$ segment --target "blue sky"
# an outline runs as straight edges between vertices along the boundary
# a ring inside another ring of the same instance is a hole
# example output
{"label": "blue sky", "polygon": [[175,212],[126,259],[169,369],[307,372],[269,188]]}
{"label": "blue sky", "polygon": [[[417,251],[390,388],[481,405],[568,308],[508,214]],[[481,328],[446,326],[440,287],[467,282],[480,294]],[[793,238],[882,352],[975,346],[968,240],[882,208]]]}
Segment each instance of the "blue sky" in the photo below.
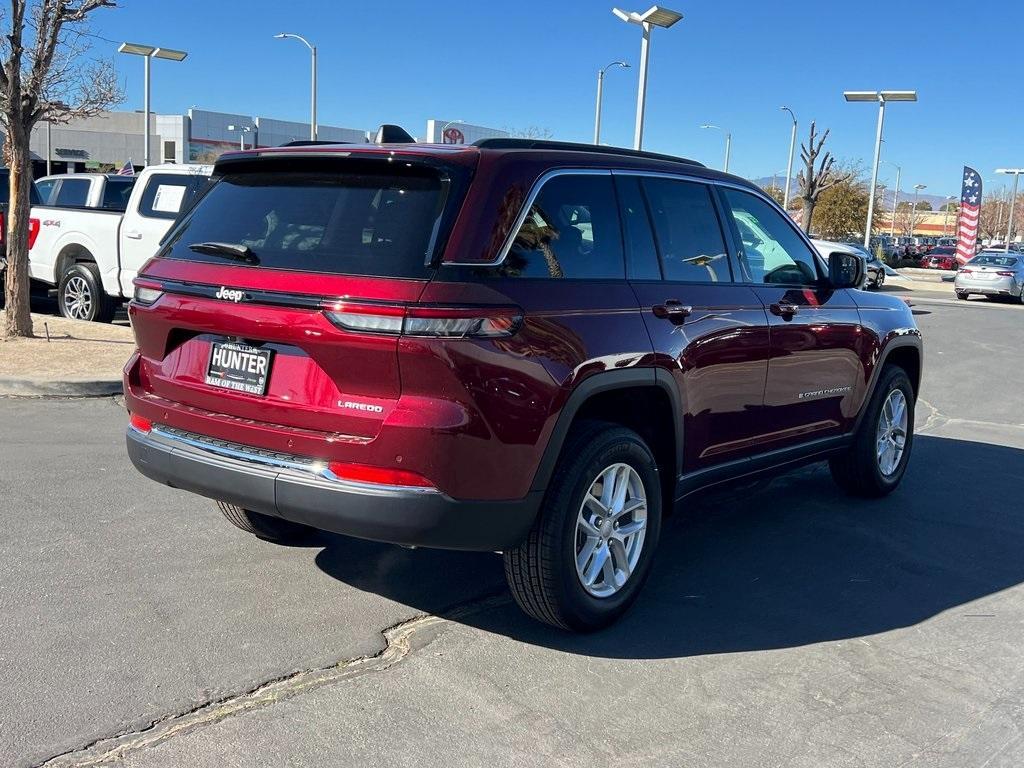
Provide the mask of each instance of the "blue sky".
{"label": "blue sky", "polygon": [[[592,135],[596,69],[620,57],[635,67],[610,71],[605,83],[604,141],[631,145],[640,30],[613,17],[610,0],[518,0],[514,3],[456,0],[413,2],[318,0],[174,1],[122,0],[119,8],[95,14],[91,32],[114,41],[133,40],[190,51],[184,63],[153,63],[153,108],[162,112],[181,112],[190,107],[308,120],[308,51],[298,42],[272,39],[281,30],[306,35],[320,51],[320,123],[369,128],[392,121],[422,134],[426,118],[460,119],[494,127],[546,127],[559,139],[589,141]],[[733,136],[732,172],[749,177],[769,176],[786,166],[790,124],[779,105],[788,104],[798,116],[802,139],[811,119],[831,131],[829,146],[838,157],[870,164],[877,110],[872,104],[846,104],[842,90],[918,89],[918,104],[894,104],[887,110],[883,158],[903,165],[902,189],[922,182],[932,194],[958,194],[961,166],[974,165],[988,181],[996,167],[1024,165],[1022,84],[1012,42],[999,42],[1000,31],[1024,28],[1024,3],[994,0],[963,4],[958,2],[754,0],[670,0],[685,18],[671,30],[655,30],[652,47],[645,148],[687,156],[720,168],[725,138],[698,126],[708,121],[731,129]],[[122,108],[142,107],[141,62],[136,57],[114,56],[128,96]],[[116,46],[97,38],[94,54],[105,55]],[[895,170],[883,164],[880,177],[892,186]],[[976,78],[968,74],[970,62],[981,62]],[[646,0],[628,9],[645,10]]]}

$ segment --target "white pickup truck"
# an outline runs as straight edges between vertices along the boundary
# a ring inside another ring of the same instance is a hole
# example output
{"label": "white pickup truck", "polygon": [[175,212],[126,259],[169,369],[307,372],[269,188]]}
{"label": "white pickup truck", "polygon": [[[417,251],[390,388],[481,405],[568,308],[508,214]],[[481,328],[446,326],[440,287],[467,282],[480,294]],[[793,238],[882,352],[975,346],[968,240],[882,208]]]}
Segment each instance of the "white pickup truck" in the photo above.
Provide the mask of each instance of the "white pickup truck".
{"label": "white pickup truck", "polygon": [[110,210],[124,211],[137,177],[128,175],[93,173],[69,173],[48,176],[37,179],[35,183],[43,205],[60,207],[99,208]]}
{"label": "white pickup truck", "polygon": [[212,166],[167,164],[148,167],[139,174],[124,211],[79,207],[33,206],[30,216],[39,221],[38,234],[30,250],[30,272],[32,279],[56,287],[59,310],[65,317],[83,320],[109,322],[120,304],[133,294],[133,280],[141,267],[158,249],[159,243],[179,214],[207,184]]}

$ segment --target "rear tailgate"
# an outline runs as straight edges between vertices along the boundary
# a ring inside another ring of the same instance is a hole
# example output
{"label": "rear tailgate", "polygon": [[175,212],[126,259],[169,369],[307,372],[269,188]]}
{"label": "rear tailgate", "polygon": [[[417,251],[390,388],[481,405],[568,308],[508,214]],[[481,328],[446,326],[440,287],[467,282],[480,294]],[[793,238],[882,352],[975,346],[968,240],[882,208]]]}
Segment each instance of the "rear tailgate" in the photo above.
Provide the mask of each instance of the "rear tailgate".
{"label": "rear tailgate", "polygon": [[450,204],[457,205],[445,170],[412,163],[398,165],[379,158],[364,159],[253,160],[226,168],[204,198],[171,235],[163,252],[146,266],[135,284],[155,292],[131,303],[131,315],[141,355],[137,385],[149,396],[261,426],[327,433],[325,439],[373,439],[402,393],[398,365],[398,336],[342,330],[325,311],[341,303],[351,306],[366,302],[385,306],[415,303],[434,271],[430,263]]}

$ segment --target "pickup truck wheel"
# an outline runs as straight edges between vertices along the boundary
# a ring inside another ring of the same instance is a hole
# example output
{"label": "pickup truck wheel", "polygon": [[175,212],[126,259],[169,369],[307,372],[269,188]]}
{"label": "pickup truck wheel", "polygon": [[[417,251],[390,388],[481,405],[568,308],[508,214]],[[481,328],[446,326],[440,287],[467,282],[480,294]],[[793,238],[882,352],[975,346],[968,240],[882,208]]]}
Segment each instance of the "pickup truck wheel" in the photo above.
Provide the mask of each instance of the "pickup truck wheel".
{"label": "pickup truck wheel", "polygon": [[254,535],[259,538],[273,543],[288,544],[300,543],[309,540],[316,533],[313,528],[276,517],[248,510],[233,504],[217,501],[217,506],[228,521],[238,528]]}
{"label": "pickup truck wheel", "polygon": [[503,555],[506,578],[516,602],[529,616],[553,626],[576,631],[592,631],[611,624],[631,606],[648,576],[659,537],[662,505],[660,478],[654,457],[645,442],[634,431],[602,422],[585,422],[570,433],[534,526],[523,543]]}
{"label": "pickup truck wheel", "polygon": [[98,269],[95,264],[87,262],[79,262],[68,267],[62,276],[58,288],[58,304],[61,315],[70,319],[100,322],[112,322],[116,307],[115,303],[108,297],[103,288]]}
{"label": "pickup truck wheel", "polygon": [[911,452],[914,426],[914,396],[912,387],[906,372],[898,366],[890,365],[884,368],[854,439],[853,445],[844,453],[829,460],[831,473],[838,485],[849,494],[864,497],[880,497],[888,494],[898,486],[905,472]]}

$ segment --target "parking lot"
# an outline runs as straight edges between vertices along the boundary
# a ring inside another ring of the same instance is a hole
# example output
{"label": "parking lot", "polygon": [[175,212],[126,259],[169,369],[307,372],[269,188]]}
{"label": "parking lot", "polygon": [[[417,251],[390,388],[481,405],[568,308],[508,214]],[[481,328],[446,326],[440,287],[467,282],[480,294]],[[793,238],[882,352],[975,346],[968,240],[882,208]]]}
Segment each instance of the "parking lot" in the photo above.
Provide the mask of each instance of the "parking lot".
{"label": "parking lot", "polygon": [[124,448],[125,411],[116,399],[0,400],[0,493],[9,507],[0,544],[0,764],[91,765],[118,758],[126,766],[405,765],[556,765],[1017,766],[1024,763],[1024,661],[1020,649],[1024,618],[1024,367],[1024,308],[1010,303],[913,298],[927,348],[912,463],[902,487],[878,503],[842,497],[820,464],[750,487],[728,489],[691,499],[667,525],[652,578],[634,610],[617,626],[592,636],[575,636],[533,624],[510,603],[497,556],[399,548],[325,535],[308,547],[281,548],[229,527],[207,500],[148,482],[128,464]]}

